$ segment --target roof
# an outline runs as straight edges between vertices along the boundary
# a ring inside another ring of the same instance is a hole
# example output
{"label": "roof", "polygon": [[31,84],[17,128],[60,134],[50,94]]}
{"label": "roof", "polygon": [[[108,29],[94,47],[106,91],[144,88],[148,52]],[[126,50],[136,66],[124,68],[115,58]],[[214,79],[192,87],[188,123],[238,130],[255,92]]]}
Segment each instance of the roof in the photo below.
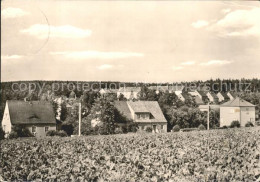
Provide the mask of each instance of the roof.
{"label": "roof", "polygon": [[127,103],[126,101],[115,101],[114,104],[115,108],[116,107],[119,112],[129,119],[132,119],[131,113]]}
{"label": "roof", "polygon": [[167,121],[164,116],[159,105],[157,101],[134,101],[136,102],[131,101],[127,101],[128,106],[132,108],[131,109],[136,113],[143,112],[145,112],[143,111],[151,113],[152,117],[153,115],[152,119],[146,120],[140,120],[137,122],[167,122]]}
{"label": "roof", "polygon": [[208,92],[214,99],[218,99],[217,95],[213,92]]}
{"label": "roof", "polygon": [[195,96],[195,100],[196,104],[200,105],[205,103],[203,101],[199,96]]}
{"label": "roof", "polygon": [[137,121],[141,123],[144,122],[150,122],[148,123],[155,122],[165,123],[167,122],[165,118],[157,101],[119,101],[115,101],[115,107],[128,118],[131,119],[132,119],[131,109],[134,113],[149,113],[152,115],[151,119],[147,119],[139,120]]}
{"label": "roof", "polygon": [[184,93],[179,94],[183,96],[185,100],[190,98],[191,95],[189,93],[185,92],[182,92]]}
{"label": "roof", "polygon": [[12,100],[8,101],[7,100],[8,105],[11,122],[13,124],[56,124],[55,114],[51,103],[47,101],[33,101],[27,102],[23,101]]}
{"label": "roof", "polygon": [[231,93],[230,94],[233,98],[237,97],[237,94],[235,92],[231,92],[231,91],[227,93]]}
{"label": "roof", "polygon": [[118,91],[121,92],[140,92],[141,91],[141,87],[121,87],[121,89],[120,87]]}
{"label": "roof", "polygon": [[217,94],[221,94],[224,98],[225,99],[229,99],[228,95],[224,92],[220,92]]}
{"label": "roof", "polygon": [[167,85],[165,86],[159,85],[155,86],[150,86],[147,88],[154,90],[158,90],[164,92],[168,91],[172,92],[179,91],[183,91],[184,88],[186,88],[182,85]]}
{"label": "roof", "polygon": [[221,105],[221,107],[254,107],[256,106],[252,104],[238,97],[230,101],[226,102]]}
{"label": "roof", "polygon": [[198,93],[203,97],[207,96],[205,92],[203,91],[197,90]]}

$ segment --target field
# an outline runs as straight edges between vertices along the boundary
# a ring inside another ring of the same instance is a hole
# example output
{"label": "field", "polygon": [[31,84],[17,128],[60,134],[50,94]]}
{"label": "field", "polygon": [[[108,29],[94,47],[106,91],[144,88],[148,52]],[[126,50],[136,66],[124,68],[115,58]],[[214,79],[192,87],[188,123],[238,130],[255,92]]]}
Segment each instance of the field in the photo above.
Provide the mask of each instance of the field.
{"label": "field", "polygon": [[256,128],[232,129],[180,133],[154,134],[135,134],[104,136],[98,136],[76,137],[71,138],[23,139],[9,140],[1,141],[1,164],[0,174],[4,180],[37,181],[47,180],[54,181],[128,181],[233,181],[255,181],[260,179],[260,127]]}

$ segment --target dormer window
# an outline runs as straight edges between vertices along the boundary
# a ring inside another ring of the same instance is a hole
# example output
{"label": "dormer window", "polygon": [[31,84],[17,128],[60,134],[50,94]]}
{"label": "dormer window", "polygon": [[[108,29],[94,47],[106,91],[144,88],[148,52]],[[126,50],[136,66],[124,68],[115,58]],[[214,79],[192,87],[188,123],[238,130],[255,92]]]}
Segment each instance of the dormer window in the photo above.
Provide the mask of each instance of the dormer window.
{"label": "dormer window", "polygon": [[136,116],[137,114],[137,119],[143,119],[141,120],[150,119],[150,113],[137,113]]}

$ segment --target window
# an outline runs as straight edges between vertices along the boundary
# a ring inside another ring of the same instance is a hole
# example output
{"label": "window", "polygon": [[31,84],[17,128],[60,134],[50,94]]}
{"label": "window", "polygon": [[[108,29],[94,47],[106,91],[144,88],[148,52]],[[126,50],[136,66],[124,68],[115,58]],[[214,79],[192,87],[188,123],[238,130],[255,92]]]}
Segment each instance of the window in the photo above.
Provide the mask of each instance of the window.
{"label": "window", "polygon": [[36,127],[34,125],[32,128],[32,133],[35,133],[36,131]]}
{"label": "window", "polygon": [[140,119],[141,117],[141,115],[139,114],[137,114],[137,119]]}
{"label": "window", "polygon": [[162,124],[161,127],[162,131],[164,128]]}
{"label": "window", "polygon": [[48,132],[49,131],[49,127],[47,127],[49,126],[45,127],[45,132]]}
{"label": "window", "polygon": [[140,127],[143,129],[141,130],[144,130],[144,126]]}

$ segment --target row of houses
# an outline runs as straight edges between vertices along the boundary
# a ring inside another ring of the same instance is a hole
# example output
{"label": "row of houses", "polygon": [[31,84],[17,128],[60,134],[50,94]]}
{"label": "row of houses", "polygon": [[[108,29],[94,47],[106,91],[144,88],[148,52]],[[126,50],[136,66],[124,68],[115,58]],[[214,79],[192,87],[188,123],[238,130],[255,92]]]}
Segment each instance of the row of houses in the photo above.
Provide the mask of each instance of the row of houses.
{"label": "row of houses", "polygon": [[[209,91],[198,90],[194,89],[195,90],[186,89],[184,86],[178,85],[174,86],[151,86],[147,88],[153,90],[158,94],[160,93],[158,92],[163,92],[163,93],[167,92],[171,93],[175,93],[181,101],[185,102],[188,99],[194,99],[197,105],[202,105],[206,103],[217,104],[225,102],[229,100],[232,100],[236,98],[237,94],[234,92],[230,92],[224,93],[226,92],[220,92],[216,93]],[[128,100],[134,99],[138,99],[139,94],[141,90],[141,87],[122,87],[118,89],[102,89],[99,91],[101,95],[105,95],[112,94],[116,95],[119,99],[120,95],[122,95]]]}
{"label": "row of houses", "polygon": [[[2,123],[2,127],[7,136],[9,135],[14,125],[22,125],[29,129],[36,137],[44,137],[48,131],[52,130],[56,130],[56,120],[52,104],[47,101],[23,101],[11,100],[6,102]],[[153,132],[167,132],[167,122],[157,101],[115,101],[115,106],[118,110],[124,116],[128,119],[138,124],[140,130],[145,130],[149,127],[152,128]],[[234,99],[219,105],[201,105],[200,108],[202,111],[206,111],[209,109],[220,109],[220,126],[229,126],[231,122],[236,120],[240,122],[241,126],[245,126],[246,122],[251,122],[255,125],[256,118],[255,109],[255,105],[254,105],[238,97]]]}

